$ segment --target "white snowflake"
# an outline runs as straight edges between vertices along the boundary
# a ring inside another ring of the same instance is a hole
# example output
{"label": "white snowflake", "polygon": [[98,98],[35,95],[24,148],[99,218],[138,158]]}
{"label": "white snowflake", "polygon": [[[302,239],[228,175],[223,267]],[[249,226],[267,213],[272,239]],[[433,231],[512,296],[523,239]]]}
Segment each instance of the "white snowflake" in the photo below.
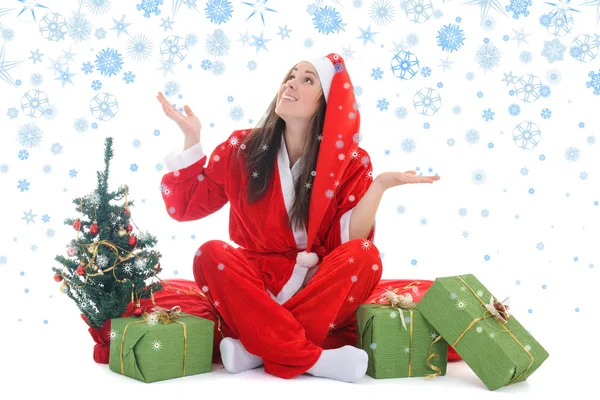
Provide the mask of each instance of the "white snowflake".
{"label": "white snowflake", "polygon": [[491,339],[495,338],[495,333],[494,332],[490,332],[489,335],[489,336]]}
{"label": "white snowflake", "polygon": [[515,369],[514,367],[509,370],[509,375],[511,375],[511,376],[515,374]]}
{"label": "white snowflake", "polygon": [[430,335],[430,336],[432,340],[437,338],[438,336],[439,335],[435,332],[431,332]]}
{"label": "white snowflake", "polygon": [[478,296],[481,297],[482,297],[484,292],[482,290],[478,290],[477,293]]}
{"label": "white snowflake", "polygon": [[530,352],[531,348],[531,346],[529,345],[525,345],[524,347],[527,352]]}
{"label": "white snowflake", "polygon": [[467,289],[465,286],[461,286],[460,289],[460,291],[464,292],[468,290]]}
{"label": "white snowflake", "polygon": [[347,300],[349,301],[347,302],[353,303],[355,299],[354,298],[353,296],[349,296]]}
{"label": "white snowflake", "polygon": [[351,278],[351,280],[354,284],[355,283],[358,281],[358,277],[355,275],[354,274]]}
{"label": "white snowflake", "polygon": [[142,258],[137,258],[134,264],[135,268],[140,269],[138,270],[143,270],[146,266],[146,260],[145,260]]}
{"label": "white snowflake", "polygon": [[199,250],[196,250],[195,256],[197,257],[201,256],[202,252],[202,251],[198,249]]}
{"label": "white snowflake", "polygon": [[377,271],[379,269],[379,265],[375,264],[372,265],[372,270],[375,271]]}
{"label": "white snowflake", "polygon": [[237,137],[234,136],[229,139],[229,146],[233,147],[237,147],[239,145],[240,141]]}
{"label": "white snowflake", "polygon": [[364,239],[362,243],[362,248],[365,250],[367,250],[371,248],[372,244],[372,242],[368,240]]}
{"label": "white snowflake", "polygon": [[410,352],[410,348],[408,347],[404,347],[404,351],[405,353],[409,353]]}
{"label": "white snowflake", "polygon": [[218,269],[218,270],[222,271],[224,268],[224,264],[220,263],[219,263],[217,267]]}
{"label": "white snowflake", "polygon": [[197,178],[198,181],[203,182],[205,178],[205,177],[202,173],[198,175]]}
{"label": "white snowflake", "polygon": [[109,333],[109,339],[112,341],[117,339],[118,337],[118,332],[116,330],[112,329],[111,329]]}
{"label": "white snowflake", "polygon": [[375,350],[377,346],[376,343],[371,343],[369,347],[370,347],[371,350]]}
{"label": "white snowflake", "polygon": [[215,302],[214,300],[214,306],[217,307],[221,304],[220,303],[217,299]]}
{"label": "white snowflake", "polygon": [[154,326],[158,324],[159,320],[158,316],[157,315],[152,313],[147,316],[147,322],[149,326]]}
{"label": "white snowflake", "polygon": [[133,274],[132,273],[132,268],[130,264],[125,264],[123,267],[124,272],[129,275]]}
{"label": "white snowflake", "polygon": [[108,264],[108,257],[105,255],[98,255],[96,258],[96,264],[101,268],[105,268]]}
{"label": "white snowflake", "polygon": [[353,264],[355,260],[353,257],[350,257],[347,262],[351,264]]}
{"label": "white snowflake", "polygon": [[392,319],[396,317],[397,316],[397,312],[395,311],[391,311],[389,315]]}
{"label": "white snowflake", "polygon": [[463,300],[459,299],[456,302],[456,308],[461,311],[465,309],[466,305],[466,304]]}
{"label": "white snowflake", "polygon": [[483,328],[480,326],[479,325],[476,329],[477,334],[478,333],[482,333],[483,332]]}
{"label": "white snowflake", "polygon": [[155,340],[152,344],[152,346],[153,350],[158,351],[160,351],[162,348],[162,342],[159,340]]}
{"label": "white snowflake", "polygon": [[204,293],[208,292],[209,289],[207,285],[203,285],[205,286],[202,286],[202,290]]}
{"label": "white snowflake", "polygon": [[330,330],[334,330],[335,329],[335,325],[333,322],[329,324],[329,328]]}

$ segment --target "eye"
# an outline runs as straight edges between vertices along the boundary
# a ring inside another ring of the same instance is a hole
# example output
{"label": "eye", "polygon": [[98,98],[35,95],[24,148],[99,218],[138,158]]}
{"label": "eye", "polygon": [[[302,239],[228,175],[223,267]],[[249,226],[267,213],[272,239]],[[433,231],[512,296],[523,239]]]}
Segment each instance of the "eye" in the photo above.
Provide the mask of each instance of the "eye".
{"label": "eye", "polygon": [[311,82],[309,83],[313,83],[312,79],[308,77],[305,79]]}

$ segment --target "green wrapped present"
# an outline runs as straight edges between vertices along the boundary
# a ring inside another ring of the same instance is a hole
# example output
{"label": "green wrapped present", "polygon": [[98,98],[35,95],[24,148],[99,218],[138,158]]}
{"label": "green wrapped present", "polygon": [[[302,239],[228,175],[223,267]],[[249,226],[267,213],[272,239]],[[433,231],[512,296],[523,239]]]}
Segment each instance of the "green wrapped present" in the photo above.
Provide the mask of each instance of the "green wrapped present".
{"label": "green wrapped present", "polygon": [[362,304],[357,311],[357,347],[364,350],[368,353],[369,359],[367,374],[375,379],[411,377],[432,377],[446,374],[448,343],[440,336],[415,307],[410,294],[400,295],[387,291],[390,298],[390,304]]}
{"label": "green wrapped present", "polygon": [[490,390],[495,390],[502,387],[526,380],[548,358],[548,353],[520,323],[511,315],[507,304],[501,302],[488,291],[473,274],[437,278],[418,304],[417,308],[432,325],[439,332]]}
{"label": "green wrapped present", "polygon": [[141,317],[133,317],[111,319],[109,368],[113,371],[148,383],[157,381],[210,372],[212,368],[213,338],[214,322],[206,319],[179,312],[178,306],[171,310],[167,310],[156,307],[153,313],[145,314]]}

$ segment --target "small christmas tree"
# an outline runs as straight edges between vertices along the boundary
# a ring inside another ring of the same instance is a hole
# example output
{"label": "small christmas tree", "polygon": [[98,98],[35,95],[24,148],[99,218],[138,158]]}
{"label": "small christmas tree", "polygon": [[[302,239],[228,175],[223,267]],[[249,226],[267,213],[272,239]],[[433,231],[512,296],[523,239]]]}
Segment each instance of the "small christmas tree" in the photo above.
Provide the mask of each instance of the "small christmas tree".
{"label": "small christmas tree", "polygon": [[[66,218],[64,223],[70,225],[77,231],[76,238],[67,245],[67,257],[58,254],[55,258],[63,267],[53,267],[55,281],[63,282],[60,290],[74,300],[91,327],[100,329],[108,319],[121,317],[130,302],[138,305],[133,314],[140,315],[142,311],[138,301],[149,297],[162,288],[159,282],[146,283],[161,271],[159,260],[161,255],[153,249],[157,242],[156,238],[146,232],[136,235],[133,231],[130,208],[134,203],[127,200],[128,190],[126,185],[121,187],[115,192],[108,192],[109,163],[113,156],[111,137],[105,139],[105,170],[97,172],[98,180],[97,189],[90,195],[72,200],[81,218]],[[118,205],[109,204],[112,201],[119,201],[124,198],[126,203]]]}

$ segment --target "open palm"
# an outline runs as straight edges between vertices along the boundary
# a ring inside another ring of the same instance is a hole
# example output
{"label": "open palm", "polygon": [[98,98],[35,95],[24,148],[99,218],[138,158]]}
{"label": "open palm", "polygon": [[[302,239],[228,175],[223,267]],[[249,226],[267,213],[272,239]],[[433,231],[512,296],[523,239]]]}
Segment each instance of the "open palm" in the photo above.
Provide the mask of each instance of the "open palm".
{"label": "open palm", "polygon": [[201,124],[199,118],[194,114],[189,106],[185,105],[184,107],[185,115],[171,105],[162,92],[158,92],[157,99],[161,104],[166,116],[175,121],[186,137],[199,137],[201,128]]}

